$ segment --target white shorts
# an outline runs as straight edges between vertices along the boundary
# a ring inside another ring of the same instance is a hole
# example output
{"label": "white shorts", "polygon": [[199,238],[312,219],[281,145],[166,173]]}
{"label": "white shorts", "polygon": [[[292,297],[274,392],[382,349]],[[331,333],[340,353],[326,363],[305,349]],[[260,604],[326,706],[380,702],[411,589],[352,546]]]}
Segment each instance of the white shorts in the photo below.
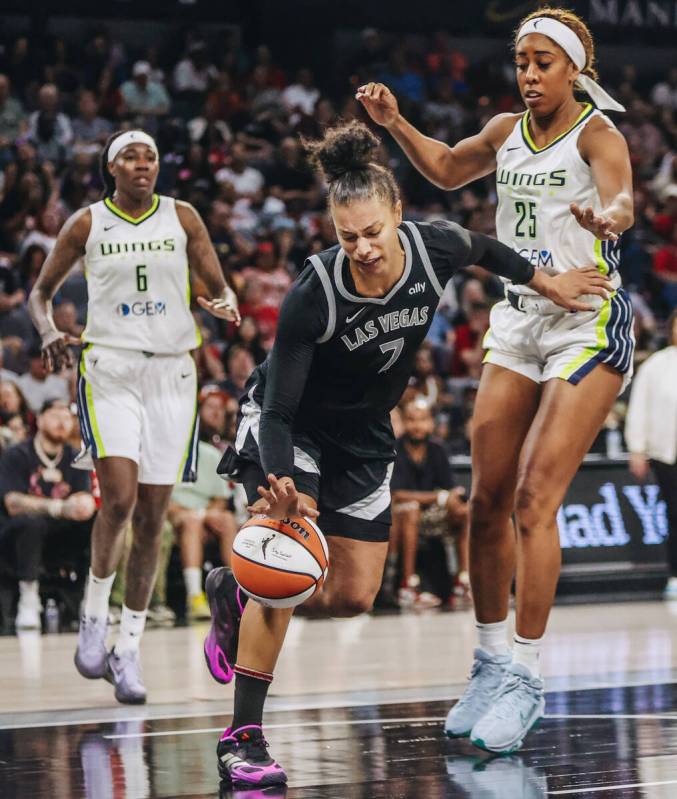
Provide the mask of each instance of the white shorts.
{"label": "white shorts", "polygon": [[83,448],[73,464],[80,469],[93,468],[93,458],[125,457],[139,464],[139,483],[158,485],[173,485],[178,482],[192,482],[196,478],[198,429],[197,416],[197,379],[195,362],[188,353],[177,355],[147,355],[139,351],[117,349],[98,345],[87,345],[82,351],[79,370],[77,400]]}
{"label": "white shorts", "polygon": [[559,378],[576,385],[598,364],[605,363],[623,375],[623,390],[631,380],[633,369],[634,340],[632,307],[626,291],[619,289],[595,311],[570,313],[561,308],[547,313],[528,307],[539,303],[524,302],[526,310],[517,310],[506,299],[493,307],[490,318],[490,327],[482,344],[487,350],[484,361],[515,371],[540,384],[554,378]]}

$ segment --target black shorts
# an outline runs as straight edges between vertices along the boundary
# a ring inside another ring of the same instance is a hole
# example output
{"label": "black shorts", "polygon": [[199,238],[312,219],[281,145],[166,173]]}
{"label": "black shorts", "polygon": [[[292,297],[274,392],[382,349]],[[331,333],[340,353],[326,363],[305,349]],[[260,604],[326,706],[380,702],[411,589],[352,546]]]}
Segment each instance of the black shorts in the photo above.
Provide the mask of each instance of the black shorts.
{"label": "black shorts", "polygon": [[[319,526],[326,535],[333,535],[368,542],[388,542],[391,520],[391,506],[390,483],[394,463],[386,460],[362,460],[331,446],[321,445],[307,433],[293,433],[294,471],[292,476],[297,490],[314,498],[320,511]],[[261,464],[258,444],[250,428],[238,452],[231,447],[226,451],[218,468],[218,473],[243,484],[250,504],[260,498],[256,488],[261,485],[268,486]]]}

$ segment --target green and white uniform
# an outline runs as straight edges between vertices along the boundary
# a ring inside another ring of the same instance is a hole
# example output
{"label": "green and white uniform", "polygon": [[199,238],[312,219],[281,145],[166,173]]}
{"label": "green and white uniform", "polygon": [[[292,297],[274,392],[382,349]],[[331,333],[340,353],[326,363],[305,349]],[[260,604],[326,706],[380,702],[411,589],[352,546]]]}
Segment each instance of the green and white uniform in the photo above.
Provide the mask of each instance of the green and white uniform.
{"label": "green and white uniform", "polygon": [[599,363],[606,363],[624,374],[624,386],[631,379],[634,342],[632,327],[632,308],[617,271],[620,257],[620,242],[600,241],[579,225],[569,209],[571,201],[600,212],[602,205],[589,167],[578,151],[578,138],[591,118],[604,115],[588,103],[574,124],[549,145],[538,149],[528,131],[528,110],[517,123],[497,153],[497,186],[498,204],[496,216],[497,238],[517,251],[534,265],[550,275],[561,274],[571,269],[594,265],[610,279],[615,291],[608,301],[593,294],[582,298],[597,307],[596,311],[569,313],[525,286],[506,283],[506,300],[492,308],[490,328],[483,344],[488,350],[485,361],[516,371],[539,383],[557,377],[576,384]]}
{"label": "green and white uniform", "polygon": [[200,335],[190,311],[190,290],[185,231],[178,218],[174,198],[154,195],[150,210],[137,219],[127,216],[109,199],[90,205],[91,229],[85,248],[85,272],[88,284],[88,310],[78,382],[78,402],[83,448],[76,463],[84,468],[91,468],[91,457],[129,457],[139,465],[139,482],[154,484],[167,484],[194,479],[197,458],[196,369],[189,351],[201,345]]}

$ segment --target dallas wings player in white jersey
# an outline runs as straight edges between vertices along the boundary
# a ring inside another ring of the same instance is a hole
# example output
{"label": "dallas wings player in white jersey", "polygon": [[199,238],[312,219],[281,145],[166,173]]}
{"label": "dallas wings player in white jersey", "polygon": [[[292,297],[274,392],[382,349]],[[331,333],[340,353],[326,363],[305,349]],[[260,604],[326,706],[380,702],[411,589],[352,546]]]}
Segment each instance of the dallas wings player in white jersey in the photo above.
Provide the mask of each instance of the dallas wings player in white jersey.
{"label": "dallas wings player in white jersey", "polygon": [[[196,410],[196,368],[189,351],[200,345],[200,335],[190,311],[189,264],[216,299],[197,298],[200,305],[218,317],[238,320],[237,299],[225,281],[205,226],[192,205],[153,193],[159,170],[158,150],[152,137],[139,130],[114,134],[102,153],[101,167],[107,193],[103,200],[76,212],[65,224],[29,298],[30,311],[41,338],[46,366],[56,371],[70,361],[68,345],[75,342],[54,327],[51,299],[77,259],[83,256],[88,284],[88,310],[79,369],[78,401],[83,447],[78,463],[85,469],[95,465],[103,500],[93,528],[91,564],[85,608],[81,622],[75,664],[81,674],[90,679],[104,677],[114,684],[117,701],[142,704],[147,696],[139,670],[138,648],[158,563],[160,534],[174,483],[195,479],[197,431]],[[133,527],[133,542],[127,569],[126,590],[119,639],[109,655],[105,649],[109,596],[129,522]]]}
{"label": "dallas wings player in white jersey", "polygon": [[[631,377],[633,351],[632,310],[617,273],[620,234],[633,224],[631,168],[625,139],[597,108],[623,110],[595,81],[593,41],[585,23],[569,10],[546,8],[528,15],[514,37],[517,83],[527,109],[525,113],[496,115],[480,133],[451,146],[424,136],[400,116],[396,100],[383,84],[367,84],[356,93],[373,119],[388,128],[415,166],[438,187],[452,190],[496,170],[498,199],[497,236],[550,275],[593,265],[610,281],[610,295],[592,312],[563,313],[524,287],[506,285],[506,299],[492,309],[485,362],[475,409],[472,446],[473,480],[471,500],[471,577],[479,636],[471,678],[463,697],[450,712],[445,725],[448,736],[469,736],[476,745],[496,753],[514,751],[544,712],[543,685],[539,668],[539,652],[557,583],[561,559],[556,514],[571,481],[619,392]],[[513,575],[516,579],[516,632],[511,655],[507,642],[508,601]],[[573,90],[583,89],[593,102],[578,102]],[[511,519],[514,510],[516,537]]]}

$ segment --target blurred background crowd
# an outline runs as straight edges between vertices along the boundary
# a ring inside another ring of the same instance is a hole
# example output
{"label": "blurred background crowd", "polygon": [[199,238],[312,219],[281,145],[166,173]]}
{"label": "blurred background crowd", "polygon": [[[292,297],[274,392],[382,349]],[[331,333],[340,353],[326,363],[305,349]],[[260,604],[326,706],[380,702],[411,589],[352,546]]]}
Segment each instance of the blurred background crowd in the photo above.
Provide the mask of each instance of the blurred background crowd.
{"label": "blurred background crowd", "polygon": [[[330,57],[330,68],[317,75],[309,67],[287,66],[268,45],[244,46],[234,29],[209,36],[194,29],[177,30],[165,41],[131,46],[103,29],[94,29],[78,44],[63,38],[16,36],[0,41],[0,441],[3,447],[22,441],[34,431],[35,417],[47,399],[75,400],[75,370],[47,376],[41,363],[39,343],[26,310],[26,298],[67,216],[102,197],[98,158],[111,132],[138,126],[155,135],[162,159],[157,191],[191,202],[203,217],[221,262],[239,292],[243,322],[237,329],[193,308],[205,342],[195,356],[200,370],[201,439],[221,450],[233,439],[238,400],[252,368],[264,359],[273,342],[281,302],[308,255],[334,245],[336,236],[324,206],[325,189],[307,164],[298,136],[317,137],[337,119],[365,118],[354,98],[355,87],[371,79],[385,82],[398,97],[403,113],[427,134],[451,143],[478,130],[497,112],[522,110],[507,48],[504,59],[474,59],[442,32],[411,38],[366,28]],[[620,270],[635,308],[638,363],[666,344],[668,315],[677,305],[677,67],[654,74],[629,65],[604,74],[605,82],[629,110],[615,120],[628,141],[633,163],[636,225],[623,236]],[[403,399],[424,401],[432,411],[434,433],[452,459],[469,455],[469,429],[491,305],[503,297],[501,283],[477,266],[449,282]],[[393,168],[402,186],[406,217],[423,221],[443,217],[488,234],[494,234],[495,191],[493,175],[458,191],[444,192],[431,185],[414,170],[383,132],[382,160]],[[86,280],[78,264],[55,297],[56,326],[76,337],[82,332],[86,314]],[[626,398],[621,398],[593,449],[613,457],[623,452],[622,432]],[[394,414],[395,431],[402,433],[402,415]],[[199,284],[193,284],[193,296],[206,293]],[[70,438],[78,446],[75,424]]]}

